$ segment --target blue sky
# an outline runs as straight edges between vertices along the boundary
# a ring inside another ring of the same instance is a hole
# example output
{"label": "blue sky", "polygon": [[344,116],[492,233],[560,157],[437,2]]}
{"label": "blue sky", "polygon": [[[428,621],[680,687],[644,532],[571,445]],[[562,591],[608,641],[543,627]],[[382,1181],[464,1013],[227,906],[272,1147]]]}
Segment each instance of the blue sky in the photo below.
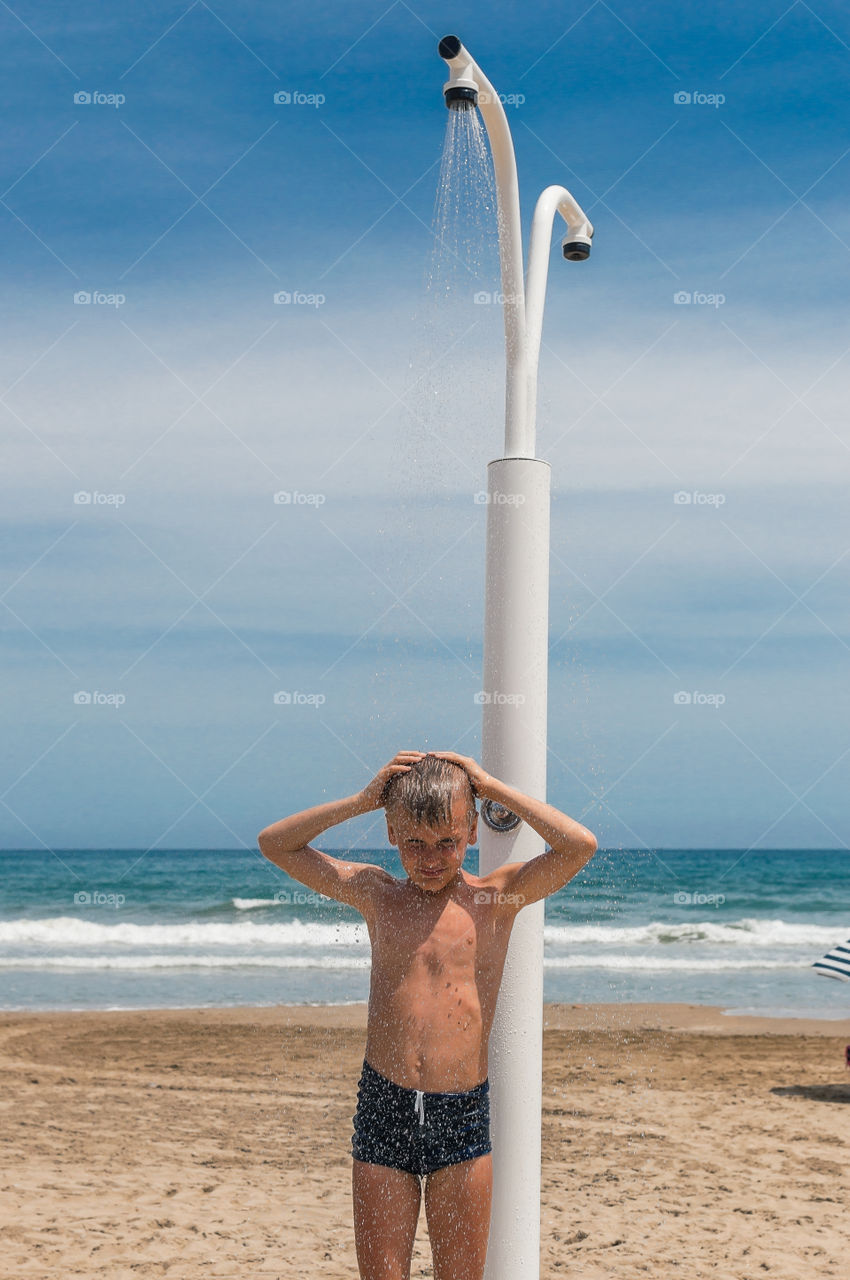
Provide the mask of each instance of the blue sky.
{"label": "blue sky", "polygon": [[[850,18],[839,4],[593,4],[341,5],[204,4],[145,4],[144,8],[20,3],[0,11],[4,55],[2,165],[4,524],[4,847],[240,846],[284,812],[357,790],[402,745],[478,751],[485,509],[472,500],[501,445],[502,353],[497,309],[472,306],[472,287],[497,288],[491,252],[436,327],[426,288],[445,114],[436,39],[456,30],[501,92],[526,98],[510,109],[526,233],[538,191],[559,181],[582,202],[597,229],[589,262],[551,266],[542,358],[538,450],[553,466],[549,798],[596,830],[602,845],[632,847],[842,847],[847,844],[848,474]],[[327,845],[383,843],[381,825],[365,820],[325,839]],[[278,690],[322,694],[322,705],[275,705]],[[319,304],[275,305],[277,291],[321,297]],[[681,690],[725,698],[721,705],[674,702]],[[278,491],[320,496],[309,502],[275,505]],[[110,702],[74,703],[77,692],[119,695]],[[679,292],[723,301],[676,304]],[[79,505],[78,492],[118,497]]]}

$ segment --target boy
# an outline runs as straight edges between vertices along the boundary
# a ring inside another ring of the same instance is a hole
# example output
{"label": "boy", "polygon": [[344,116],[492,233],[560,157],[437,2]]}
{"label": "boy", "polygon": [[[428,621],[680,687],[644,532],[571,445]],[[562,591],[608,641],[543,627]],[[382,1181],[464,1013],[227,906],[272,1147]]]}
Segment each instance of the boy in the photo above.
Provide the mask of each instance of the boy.
{"label": "boy", "polygon": [[[426,1217],[433,1255],[435,1280],[482,1280],[488,1238],[492,1176],[488,1099],[488,1042],[512,924],[520,908],[558,891],[592,858],[598,843],[590,831],[548,804],[529,797],[487,774],[474,760],[451,752],[400,751],[359,794],[301,812],[266,828],[257,839],[264,856],[311,889],[355,907],[365,918],[373,950],[365,1057],[354,1124],[352,1182],[357,1259],[362,1280],[408,1280],[423,1178]],[[466,848],[477,840],[476,798],[494,800],[520,817],[544,838],[550,847],[531,861],[507,864],[479,878],[461,870]],[[401,881],[376,865],[339,860],[309,846],[324,831],[348,818],[384,807],[389,840],[397,848],[407,878]]]}

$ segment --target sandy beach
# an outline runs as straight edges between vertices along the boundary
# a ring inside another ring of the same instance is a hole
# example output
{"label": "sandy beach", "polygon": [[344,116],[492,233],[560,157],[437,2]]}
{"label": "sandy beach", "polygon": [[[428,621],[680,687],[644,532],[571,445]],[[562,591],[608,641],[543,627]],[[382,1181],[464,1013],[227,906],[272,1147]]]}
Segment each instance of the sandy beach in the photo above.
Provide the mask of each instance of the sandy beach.
{"label": "sandy beach", "polygon": [[[177,1277],[181,1280],[357,1276],[351,1222],[349,1136],[365,1033],[364,1006],[10,1014],[0,1015],[0,1066],[2,1070],[2,1277]],[[742,1018],[694,1005],[547,1005],[544,1038],[542,1276],[641,1277],[808,1280],[844,1276],[850,1241],[846,1165],[850,1126],[850,1074],[842,1063],[850,1022]],[[420,1219],[412,1276],[432,1275],[424,1214]]]}

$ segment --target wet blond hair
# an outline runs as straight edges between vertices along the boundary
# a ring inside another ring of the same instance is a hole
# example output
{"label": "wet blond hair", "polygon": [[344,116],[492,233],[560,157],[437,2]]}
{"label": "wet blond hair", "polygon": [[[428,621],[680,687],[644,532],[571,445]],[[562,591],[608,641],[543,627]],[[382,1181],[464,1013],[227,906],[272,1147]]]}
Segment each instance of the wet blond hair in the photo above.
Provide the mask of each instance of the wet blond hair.
{"label": "wet blond hair", "polygon": [[412,765],[408,771],[393,776],[384,787],[383,804],[389,814],[403,810],[415,821],[432,827],[452,821],[452,804],[454,796],[459,794],[466,799],[468,819],[470,824],[477,812],[474,792],[467,773],[460,765],[428,753]]}

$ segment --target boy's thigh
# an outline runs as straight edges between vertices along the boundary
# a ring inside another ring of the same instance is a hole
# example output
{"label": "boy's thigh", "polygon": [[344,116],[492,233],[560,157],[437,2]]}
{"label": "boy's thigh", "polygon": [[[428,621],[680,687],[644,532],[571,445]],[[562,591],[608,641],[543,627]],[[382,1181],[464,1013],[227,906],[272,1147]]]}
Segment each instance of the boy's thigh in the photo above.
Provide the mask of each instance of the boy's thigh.
{"label": "boy's thigh", "polygon": [[483,1275],[489,1231],[492,1188],[492,1156],[488,1154],[470,1160],[444,1167],[428,1175],[425,1182],[425,1207],[428,1230],[434,1257],[436,1280],[454,1280],[461,1277],[471,1280]]}
{"label": "boy's thigh", "polygon": [[425,1194],[426,1206],[429,1199],[441,1203],[455,1193],[463,1200],[484,1200],[489,1207],[492,1188],[492,1154],[488,1153],[479,1157],[445,1166],[427,1175],[425,1179]]}
{"label": "boy's thigh", "polygon": [[354,1159],[352,1163],[352,1183],[355,1241],[361,1275],[372,1277],[388,1277],[405,1276],[409,1267],[421,1203],[421,1189],[419,1176],[386,1166],[364,1162]]}

